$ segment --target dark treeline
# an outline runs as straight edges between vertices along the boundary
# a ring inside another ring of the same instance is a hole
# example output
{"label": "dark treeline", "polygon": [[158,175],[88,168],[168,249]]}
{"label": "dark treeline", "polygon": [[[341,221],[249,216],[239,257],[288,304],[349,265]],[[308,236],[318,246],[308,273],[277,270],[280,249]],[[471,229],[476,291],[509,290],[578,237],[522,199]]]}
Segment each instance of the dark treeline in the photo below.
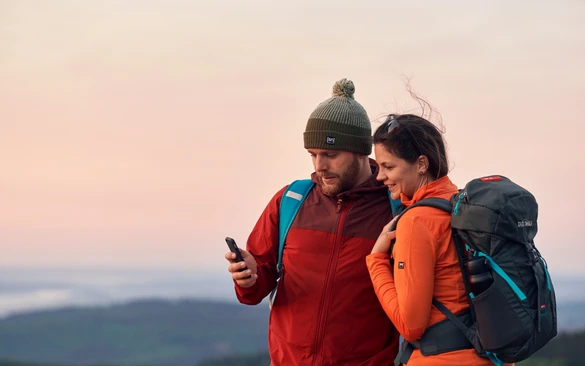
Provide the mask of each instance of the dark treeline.
{"label": "dark treeline", "polygon": [[[561,333],[528,360],[516,363],[517,366],[585,366],[585,330],[577,332],[565,333]],[[270,362],[268,354],[262,353],[257,355],[235,356],[226,358],[207,360],[201,362],[196,366],[246,366],[269,365]]]}
{"label": "dark treeline", "polygon": [[[153,344],[154,347],[147,356],[140,361],[121,362],[111,361],[102,362],[96,361],[91,363],[75,361],[50,362],[48,358],[38,358],[33,362],[28,361],[33,350],[29,348],[29,357],[18,358],[8,357],[16,360],[0,360],[0,366],[142,366],[160,366],[164,365],[189,366],[256,366],[269,365],[270,361],[267,352],[254,353],[259,349],[259,344],[242,348],[228,356],[211,356],[196,358],[181,357],[180,361],[175,358],[174,362],[158,360],[155,356],[168,349],[164,347],[158,348],[159,344]],[[538,352],[529,359],[518,363],[517,366],[585,366],[585,329],[574,332],[562,332]],[[213,327],[184,327],[184,334],[190,336],[181,342],[185,348],[192,348],[203,339],[225,339],[223,333],[212,335],[219,330]],[[108,332],[107,336],[112,336],[113,341],[122,341],[119,336]],[[241,335],[225,344],[241,343]],[[201,333],[208,333],[192,338],[196,328]],[[127,344],[129,339],[125,339],[122,343]],[[136,303],[132,310],[137,310]],[[244,353],[247,349],[251,353]],[[218,304],[213,304],[216,309]],[[175,307],[174,312],[179,312]],[[208,347],[214,343],[208,343]],[[262,345],[266,344],[264,339]]]}

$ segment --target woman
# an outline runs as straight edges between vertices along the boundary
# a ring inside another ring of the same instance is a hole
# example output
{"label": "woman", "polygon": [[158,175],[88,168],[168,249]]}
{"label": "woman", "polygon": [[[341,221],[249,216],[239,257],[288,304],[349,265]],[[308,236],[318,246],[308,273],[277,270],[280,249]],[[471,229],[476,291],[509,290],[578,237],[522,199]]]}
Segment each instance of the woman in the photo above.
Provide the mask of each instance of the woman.
{"label": "woman", "polygon": [[[385,311],[405,340],[416,345],[428,328],[442,321],[450,322],[432,303],[433,297],[455,314],[465,313],[469,307],[462,274],[452,236],[449,213],[430,207],[418,207],[407,211],[399,220],[396,231],[389,232],[391,223],[386,226],[380,235],[371,253],[366,259],[369,272],[377,295]],[[391,115],[375,132],[373,141],[376,161],[379,166],[378,180],[383,181],[388,188],[392,199],[400,199],[405,206],[409,206],[425,198],[434,197],[449,199],[457,192],[457,187],[449,180],[447,158],[442,134],[432,123],[418,116],[407,114],[403,115]],[[474,348],[463,337],[464,347],[458,346],[455,350],[424,356],[416,346],[408,361],[408,366],[425,365],[458,365],[473,366],[494,365],[489,359],[478,356]],[[389,257],[390,243],[395,237],[396,241],[391,254],[394,261],[394,270],[390,264]],[[444,339],[453,339],[463,334],[455,329],[455,333],[446,334]]]}

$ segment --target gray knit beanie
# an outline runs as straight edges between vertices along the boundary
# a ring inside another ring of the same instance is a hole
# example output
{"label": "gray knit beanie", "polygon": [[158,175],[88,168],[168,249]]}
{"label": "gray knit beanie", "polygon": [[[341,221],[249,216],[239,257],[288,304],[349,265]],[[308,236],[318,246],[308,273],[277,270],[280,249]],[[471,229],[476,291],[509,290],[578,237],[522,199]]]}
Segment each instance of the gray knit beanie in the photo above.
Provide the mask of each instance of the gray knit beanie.
{"label": "gray knit beanie", "polygon": [[309,117],[304,134],[304,145],[306,149],[312,148],[348,151],[370,156],[372,148],[371,125],[365,109],[354,99],[355,88],[353,82],[344,78],[336,82],[333,87],[332,97],[319,104]]}

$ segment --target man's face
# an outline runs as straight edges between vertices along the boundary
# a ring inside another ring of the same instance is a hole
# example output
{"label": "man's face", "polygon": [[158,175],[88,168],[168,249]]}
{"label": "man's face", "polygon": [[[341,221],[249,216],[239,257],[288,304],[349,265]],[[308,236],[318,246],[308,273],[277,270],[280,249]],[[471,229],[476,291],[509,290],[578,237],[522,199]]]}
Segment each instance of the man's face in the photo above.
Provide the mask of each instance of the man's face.
{"label": "man's face", "polygon": [[320,184],[322,188],[323,193],[330,196],[334,196],[355,187],[361,167],[360,162],[356,153],[339,150],[313,149],[308,149]]}

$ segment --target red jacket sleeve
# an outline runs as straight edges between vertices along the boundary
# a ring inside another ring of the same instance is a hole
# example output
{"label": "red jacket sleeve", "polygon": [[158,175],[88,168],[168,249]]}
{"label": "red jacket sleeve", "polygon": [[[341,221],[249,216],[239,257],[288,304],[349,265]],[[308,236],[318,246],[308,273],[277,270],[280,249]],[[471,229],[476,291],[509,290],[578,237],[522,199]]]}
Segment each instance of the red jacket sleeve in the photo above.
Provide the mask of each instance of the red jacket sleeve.
{"label": "red jacket sleeve", "polygon": [[389,257],[386,253],[376,253],[368,255],[366,260],[375,291],[386,313],[402,336],[409,341],[415,341],[422,336],[429,323],[434,286],[435,256],[435,240],[430,230],[415,217],[405,215],[399,222],[397,230],[397,239],[393,251],[394,263],[394,273],[391,272]]}
{"label": "red jacket sleeve", "polygon": [[235,289],[238,300],[243,304],[254,305],[260,303],[272,290],[276,285],[276,281],[278,277],[277,265],[277,261],[279,238],[279,206],[285,187],[276,193],[267,206],[258,220],[247,241],[246,249],[255,258],[258,268],[258,278],[256,282],[252,287],[246,288],[241,287],[235,284]]}

